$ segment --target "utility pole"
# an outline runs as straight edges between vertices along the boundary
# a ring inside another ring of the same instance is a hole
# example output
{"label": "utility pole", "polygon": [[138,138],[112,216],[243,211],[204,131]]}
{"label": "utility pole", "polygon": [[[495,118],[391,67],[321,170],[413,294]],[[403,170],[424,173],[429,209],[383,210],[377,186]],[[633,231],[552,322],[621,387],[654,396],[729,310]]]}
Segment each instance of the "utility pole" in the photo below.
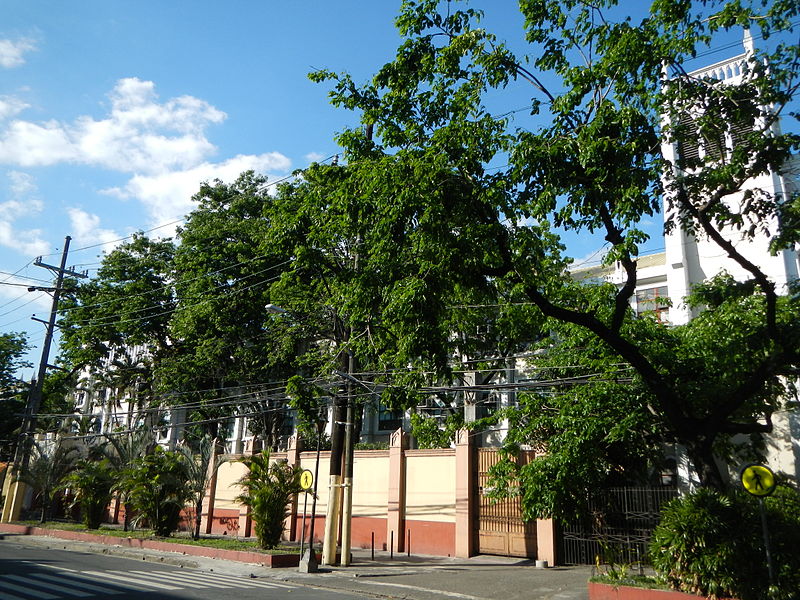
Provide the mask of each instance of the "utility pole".
{"label": "utility pole", "polygon": [[326,516],[322,561],[322,565],[335,565],[336,563],[338,529],[340,513],[340,502],[342,486],[342,454],[344,437],[343,432],[344,428],[345,408],[343,403],[344,397],[338,393],[335,398],[332,429],[329,480],[329,492]]}
{"label": "utility pole", "polygon": [[[60,296],[63,289],[63,281],[65,275],[81,278],[87,278],[87,273],[78,273],[66,268],[66,264],[71,237],[66,235],[59,267],[42,263],[42,257],[38,257],[34,262],[35,266],[40,266],[53,272],[56,276],[55,286],[51,288],[34,286],[28,288],[28,291],[45,291],[52,294],[52,299],[50,315],[48,322],[34,317],[32,319],[43,323],[47,327],[37,374],[30,391],[15,457],[15,465],[21,465],[21,469],[26,469],[30,459],[30,439],[35,429],[38,413],[41,403],[44,380],[49,366],[49,356],[56,324]],[[21,482],[17,481],[7,502],[9,510],[4,507],[2,517],[4,522],[17,519],[21,510],[25,487]]]}
{"label": "utility pole", "polygon": [[[359,435],[355,430],[356,417],[355,412],[353,386],[353,374],[356,370],[355,357],[351,348],[348,349],[347,380],[347,402],[344,459],[344,473],[342,533],[341,566],[347,566],[351,565],[352,511],[354,452],[354,444]],[[355,273],[358,273],[360,260],[359,251],[363,241],[360,233],[357,238],[353,266]],[[367,141],[372,141],[373,133],[373,123],[368,123],[365,128],[365,137]],[[352,322],[349,326],[350,337],[352,338]]]}

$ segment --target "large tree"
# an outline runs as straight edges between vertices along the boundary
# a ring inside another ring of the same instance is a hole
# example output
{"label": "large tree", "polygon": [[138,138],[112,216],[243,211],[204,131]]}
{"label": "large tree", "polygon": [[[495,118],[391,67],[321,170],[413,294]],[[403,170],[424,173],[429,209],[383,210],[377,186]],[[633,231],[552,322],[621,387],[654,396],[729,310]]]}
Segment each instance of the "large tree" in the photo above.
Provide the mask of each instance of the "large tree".
{"label": "large tree", "polygon": [[197,402],[192,418],[207,422],[205,429],[213,436],[217,435],[214,419],[235,414],[249,416],[250,432],[262,437],[270,448],[276,448],[284,420],[283,394],[277,382],[288,377],[295,354],[294,336],[270,318],[267,305],[273,303],[272,288],[290,264],[281,246],[266,243],[273,224],[270,190],[266,178],[246,171],[233,183],[203,183],[195,197],[197,205],[179,231],[174,263],[175,281],[179,304],[170,322],[170,334],[176,350],[164,367],[164,373],[180,393],[177,402]]}
{"label": "large tree", "polygon": [[17,373],[20,368],[30,366],[23,356],[28,348],[27,339],[23,334],[11,333],[0,334],[0,461],[7,461],[11,459],[22,422],[22,417],[26,404],[26,398],[24,393],[27,389],[26,384],[18,379]]}
{"label": "large tree", "polygon": [[[749,239],[770,234],[773,250],[793,248],[798,238],[797,202],[769,188],[747,193],[741,206],[725,203],[755,177],[784,169],[799,138],[778,131],[773,124],[795,95],[800,52],[797,45],[775,45],[771,53],[756,52],[739,85],[716,85],[713,81],[688,77],[682,65],[719,32],[758,26],[763,36],[790,27],[799,7],[793,2],[654,1],[648,13],[635,21],[609,0],[526,0],[520,3],[526,52],[519,54],[478,25],[482,13],[437,0],[404,1],[397,23],[404,40],[395,60],[381,67],[370,83],[358,85],[347,75],[319,72],[313,78],[334,81],[333,104],[362,112],[364,122],[374,125],[377,142],[365,143],[353,130],[339,136],[360,189],[368,190],[371,208],[361,211],[369,220],[362,247],[369,255],[362,258],[387,278],[381,284],[381,326],[396,337],[395,347],[403,350],[402,361],[417,355],[443,365],[450,333],[446,326],[463,289],[494,289],[501,307],[485,307],[504,316],[519,302],[554,322],[575,327],[631,368],[632,401],[638,414],[654,418],[660,440],[684,446],[702,484],[724,486],[714,455],[725,456],[732,435],[768,433],[788,385],[783,376],[796,374],[798,344],[798,295],[782,297],[761,267],[747,260],[729,240],[731,233]],[[686,326],[674,328],[635,319],[629,305],[637,284],[636,258],[647,239],[641,221],[658,216],[665,200],[668,227],[682,227],[719,245],[720,253],[750,274],[751,285],[709,284],[697,301],[708,307],[702,317]],[[605,261],[620,263],[625,277],[620,285],[576,283],[569,276],[559,234],[597,235],[609,245]],[[690,164],[674,165],[662,154],[662,146],[696,138],[700,130],[707,139],[737,136],[733,152],[710,152]],[[533,117],[518,127],[509,116],[495,117],[486,106],[527,85],[532,98],[528,111]],[[621,409],[613,400],[618,393],[591,397],[606,417]],[[782,216],[783,229],[767,232],[758,224]],[[529,435],[530,444],[552,439],[545,428]],[[693,128],[678,117],[705,111]],[[554,506],[535,506],[536,514],[553,514]],[[750,126],[751,134],[734,131],[741,120]],[[652,432],[654,421],[643,418],[641,426]],[[545,345],[552,347],[560,342],[553,335]],[[531,340],[541,337],[540,330],[530,330]],[[712,332],[725,331],[721,342]]]}

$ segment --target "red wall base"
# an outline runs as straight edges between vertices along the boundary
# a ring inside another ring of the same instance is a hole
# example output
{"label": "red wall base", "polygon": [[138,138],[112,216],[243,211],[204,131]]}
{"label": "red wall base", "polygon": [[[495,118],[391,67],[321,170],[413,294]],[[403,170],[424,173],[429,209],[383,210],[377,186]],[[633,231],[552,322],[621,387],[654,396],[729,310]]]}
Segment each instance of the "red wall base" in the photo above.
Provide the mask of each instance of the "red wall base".
{"label": "red wall base", "polygon": [[615,586],[607,584],[589,582],[588,586],[589,600],[687,600],[692,599],[697,600],[704,597],[677,591],[665,590],[655,590],[623,586]]}

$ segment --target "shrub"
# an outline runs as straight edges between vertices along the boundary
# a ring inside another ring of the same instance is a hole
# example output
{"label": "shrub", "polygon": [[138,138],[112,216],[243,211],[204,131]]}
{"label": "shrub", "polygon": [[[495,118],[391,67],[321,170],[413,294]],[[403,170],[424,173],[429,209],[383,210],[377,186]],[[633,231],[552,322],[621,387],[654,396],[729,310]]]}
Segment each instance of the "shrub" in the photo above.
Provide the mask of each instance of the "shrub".
{"label": "shrub", "polygon": [[114,479],[112,470],[107,460],[97,461],[92,461],[82,458],[76,465],[75,469],[63,479],[63,487],[68,488],[74,493],[74,499],[72,505],[79,504],[81,509],[83,523],[90,529],[97,529],[102,522],[107,507],[111,499],[111,491]]}
{"label": "shrub", "polygon": [[302,470],[297,466],[292,467],[283,462],[270,463],[268,450],[260,454],[240,459],[248,468],[248,473],[238,482],[245,492],[236,499],[250,508],[259,545],[265,549],[271,549],[278,545],[283,531],[283,522],[288,513],[287,507],[293,495],[302,491],[299,480]]}
{"label": "shrub", "polygon": [[40,523],[46,522],[57,491],[60,489],[60,483],[73,468],[79,452],[76,447],[66,445],[60,436],[51,441],[45,441],[41,443],[33,441],[30,450],[30,456],[27,466],[22,467],[14,473],[16,479],[30,486],[41,501]]}
{"label": "shrub", "polygon": [[770,589],[758,501],[742,492],[723,494],[710,489],[702,489],[670,502],[663,511],[661,520],[653,535],[650,548],[652,565],[673,589],[712,597],[735,597],[741,600],[756,600],[766,598],[793,598],[800,581],[800,558],[794,549],[800,536],[800,515],[797,511],[800,501],[795,490],[784,487],[766,502],[767,518],[778,585]]}
{"label": "shrub", "polygon": [[183,459],[179,454],[156,447],[153,453],[135,460],[130,468],[126,469],[121,478],[120,487],[127,490],[129,502],[137,513],[137,521],[145,518],[156,535],[167,537],[178,527],[181,512],[189,498],[186,469]]}

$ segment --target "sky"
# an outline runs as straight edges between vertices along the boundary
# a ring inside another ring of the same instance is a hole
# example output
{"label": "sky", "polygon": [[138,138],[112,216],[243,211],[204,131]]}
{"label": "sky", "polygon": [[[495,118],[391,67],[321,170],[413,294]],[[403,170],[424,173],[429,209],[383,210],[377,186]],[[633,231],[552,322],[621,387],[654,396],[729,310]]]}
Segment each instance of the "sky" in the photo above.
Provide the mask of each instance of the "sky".
{"label": "sky", "polygon": [[[306,74],[320,68],[348,72],[362,82],[392,57],[400,41],[393,24],[401,0],[352,0],[295,2],[286,0],[189,1],[137,0],[0,0],[0,284],[0,332],[26,331],[34,348],[29,357],[36,363],[45,327],[31,320],[31,314],[47,319],[51,298],[44,292],[27,292],[27,286],[51,284],[51,272],[34,264],[35,257],[57,266],[66,235],[72,236],[68,265],[93,274],[104,252],[135,231],[152,230],[151,235],[170,235],[181,218],[192,209],[191,197],[201,182],[216,179],[231,181],[250,168],[274,180],[338,152],[333,136],[357,122],[357,115],[328,105],[329,85],[311,83]],[[503,36],[519,32],[521,17],[514,2],[487,2],[486,28]],[[511,89],[497,112],[517,110],[531,98],[530,89]],[[598,248],[577,246],[572,256],[591,256]],[[26,368],[19,376],[28,379],[34,370]]]}

